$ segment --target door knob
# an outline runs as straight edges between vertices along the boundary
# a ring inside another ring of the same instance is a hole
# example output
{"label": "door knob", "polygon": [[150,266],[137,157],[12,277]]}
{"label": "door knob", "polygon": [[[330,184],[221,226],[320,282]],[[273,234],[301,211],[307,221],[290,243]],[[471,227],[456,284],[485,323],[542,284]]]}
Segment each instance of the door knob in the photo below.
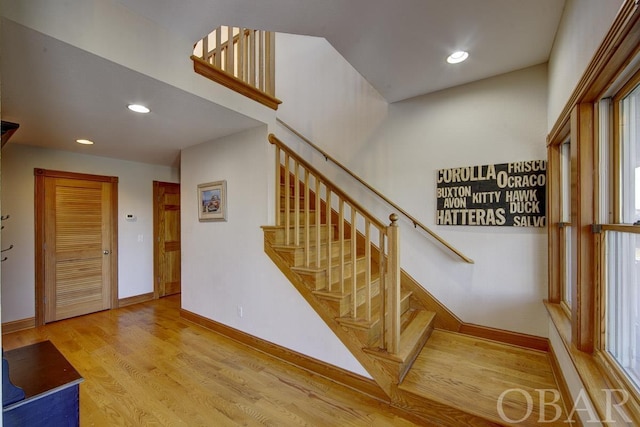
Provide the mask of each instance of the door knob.
{"label": "door knob", "polygon": [[108,250],[104,250],[103,253],[105,255],[109,255],[110,253],[110,251]]}

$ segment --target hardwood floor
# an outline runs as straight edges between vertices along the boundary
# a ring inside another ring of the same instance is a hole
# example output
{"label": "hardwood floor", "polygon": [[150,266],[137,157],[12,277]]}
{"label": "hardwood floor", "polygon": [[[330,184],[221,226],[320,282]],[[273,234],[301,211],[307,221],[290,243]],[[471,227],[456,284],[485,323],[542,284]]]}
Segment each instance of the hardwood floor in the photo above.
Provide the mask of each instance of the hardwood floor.
{"label": "hardwood floor", "polygon": [[50,340],[86,380],[80,386],[80,417],[82,426],[233,426],[237,425],[306,426],[418,426],[419,420],[387,404],[267,356],[180,318],[179,295],[158,300],[57,322],[33,329],[3,335],[3,349],[8,350],[44,340]]}
{"label": "hardwood floor", "polygon": [[[80,417],[82,426],[255,426],[398,426],[429,425],[423,419],[439,419],[444,425],[504,425],[496,404],[504,390],[518,389],[504,396],[502,408],[509,420],[520,420],[528,411],[527,393],[532,400],[531,414],[517,425],[538,425],[537,421],[554,419],[556,412],[554,405],[545,405],[541,416],[538,390],[557,390],[547,354],[459,334],[435,330],[399,388],[399,399],[423,418],[254,350],[180,317],[180,295],[52,323],[42,327],[3,335],[3,349],[7,350],[49,339],[86,380],[80,385]],[[547,425],[564,425],[566,409],[562,407],[562,416]],[[552,396],[545,396],[547,402],[552,402]]]}
{"label": "hardwood floor", "polygon": [[[469,413],[497,423],[517,420],[517,424],[523,426],[531,425],[566,426],[567,411],[560,398],[557,402],[558,413],[554,404],[554,393],[560,396],[547,353],[500,343],[456,333],[435,330],[402,383],[400,389],[432,401],[464,409]],[[540,392],[544,393],[544,405],[540,404]]]}

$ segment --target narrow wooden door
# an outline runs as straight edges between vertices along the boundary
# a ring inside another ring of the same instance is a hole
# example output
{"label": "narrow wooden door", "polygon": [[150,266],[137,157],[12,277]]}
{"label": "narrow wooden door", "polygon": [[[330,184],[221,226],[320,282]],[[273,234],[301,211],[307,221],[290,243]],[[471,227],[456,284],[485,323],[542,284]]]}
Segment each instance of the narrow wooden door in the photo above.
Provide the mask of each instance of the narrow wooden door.
{"label": "narrow wooden door", "polygon": [[154,199],[154,291],[155,297],[163,297],[181,292],[181,249],[180,216],[180,184],[154,181],[153,185]]}
{"label": "narrow wooden door", "polygon": [[38,324],[65,319],[111,308],[113,291],[117,292],[115,281],[116,262],[115,199],[117,195],[117,178],[36,169],[36,221],[38,225],[36,233],[36,288],[37,304],[37,316],[44,315],[44,320],[36,318]]}

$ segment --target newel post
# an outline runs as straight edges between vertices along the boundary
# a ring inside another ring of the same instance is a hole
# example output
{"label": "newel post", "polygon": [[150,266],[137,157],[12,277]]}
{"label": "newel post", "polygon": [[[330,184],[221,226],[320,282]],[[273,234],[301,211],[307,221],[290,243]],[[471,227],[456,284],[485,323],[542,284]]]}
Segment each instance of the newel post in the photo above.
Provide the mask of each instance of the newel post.
{"label": "newel post", "polygon": [[387,332],[387,351],[390,353],[398,353],[400,340],[400,271],[399,228],[397,222],[398,218],[398,214],[392,213],[389,217],[391,224],[387,227],[388,243],[387,283],[388,288],[386,305],[387,307],[388,319],[387,323],[388,327]]}

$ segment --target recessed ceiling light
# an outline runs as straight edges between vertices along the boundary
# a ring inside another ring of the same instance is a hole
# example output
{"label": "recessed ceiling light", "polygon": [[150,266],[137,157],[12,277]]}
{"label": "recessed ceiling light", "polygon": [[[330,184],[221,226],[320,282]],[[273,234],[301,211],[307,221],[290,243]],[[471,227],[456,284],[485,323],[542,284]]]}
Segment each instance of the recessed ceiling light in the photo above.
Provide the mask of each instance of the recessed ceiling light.
{"label": "recessed ceiling light", "polygon": [[94,143],[93,141],[85,139],[77,139],[76,142],[85,145],[93,145]]}
{"label": "recessed ceiling light", "polygon": [[137,104],[131,104],[127,106],[130,110],[139,113],[149,113],[150,111],[151,110],[147,107],[143,105]]}
{"label": "recessed ceiling light", "polygon": [[467,59],[469,55],[468,52],[464,51],[458,51],[453,53],[447,58],[447,62],[451,64],[454,64],[462,62]]}

